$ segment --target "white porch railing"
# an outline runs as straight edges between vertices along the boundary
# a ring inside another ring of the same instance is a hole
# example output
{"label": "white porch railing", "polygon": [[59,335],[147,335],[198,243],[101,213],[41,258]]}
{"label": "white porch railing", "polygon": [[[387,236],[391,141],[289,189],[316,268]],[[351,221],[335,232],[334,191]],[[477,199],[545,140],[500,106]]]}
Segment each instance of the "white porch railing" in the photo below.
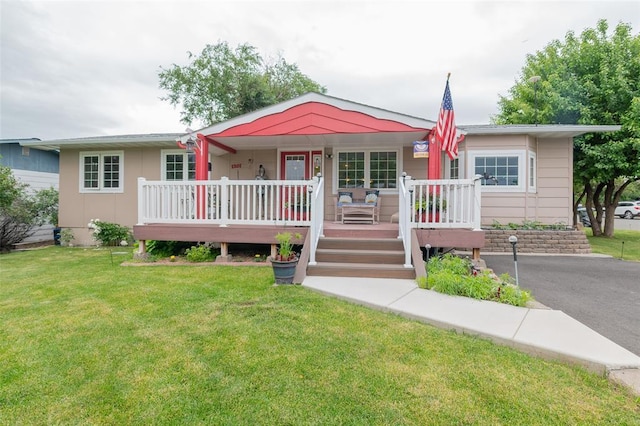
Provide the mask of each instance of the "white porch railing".
{"label": "white porch railing", "polygon": [[[480,229],[481,223],[481,201],[480,180],[472,179],[428,180],[404,180],[411,199],[409,221],[414,224],[413,227],[422,228],[463,228]],[[418,209],[419,205],[423,208]]]}
{"label": "white porch railing", "polygon": [[322,204],[323,196],[318,194],[319,183],[322,179],[289,181],[243,180],[231,180],[224,177],[216,181],[148,181],[143,178],[138,178],[138,224],[163,223],[208,223],[223,226],[234,224],[311,226],[312,222],[312,215],[322,219],[322,209],[318,210],[317,204]]}
{"label": "white porch railing", "polygon": [[424,180],[414,180],[409,176],[405,176],[399,180],[399,234],[398,238],[402,239],[405,251],[405,265],[411,265],[411,228],[431,228],[435,229],[454,228],[479,230],[481,226],[481,196],[480,179]]}

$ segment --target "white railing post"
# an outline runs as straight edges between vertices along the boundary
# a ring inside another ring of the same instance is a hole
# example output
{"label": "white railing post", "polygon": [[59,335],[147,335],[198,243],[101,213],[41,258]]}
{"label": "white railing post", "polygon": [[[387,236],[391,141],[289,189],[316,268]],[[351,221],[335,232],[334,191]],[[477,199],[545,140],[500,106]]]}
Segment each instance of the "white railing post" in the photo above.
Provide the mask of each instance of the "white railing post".
{"label": "white railing post", "polygon": [[481,179],[474,179],[474,199],[472,204],[475,208],[473,210],[473,230],[481,230]]}
{"label": "white railing post", "polygon": [[404,267],[408,268],[412,268],[411,257],[411,214],[412,210],[411,205],[411,194],[413,190],[413,183],[411,180],[411,176],[403,175],[399,181],[399,185],[400,189],[399,194],[399,236],[402,240],[404,249],[405,257]]}
{"label": "white railing post", "polygon": [[137,224],[140,225],[144,224],[144,216],[146,195],[144,188],[144,186],[146,179],[140,176],[137,181],[137,186],[138,208],[138,220]]}
{"label": "white railing post", "polygon": [[229,215],[229,190],[230,182],[227,176],[223,176],[220,183],[221,193],[221,197],[219,209],[220,209],[221,227],[225,227],[228,225]]}

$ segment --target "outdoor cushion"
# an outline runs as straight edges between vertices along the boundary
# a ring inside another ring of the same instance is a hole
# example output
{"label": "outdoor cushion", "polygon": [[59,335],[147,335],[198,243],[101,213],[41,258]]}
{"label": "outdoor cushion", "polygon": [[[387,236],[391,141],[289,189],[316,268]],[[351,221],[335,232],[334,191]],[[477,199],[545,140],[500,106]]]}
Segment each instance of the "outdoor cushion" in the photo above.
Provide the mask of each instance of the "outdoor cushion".
{"label": "outdoor cushion", "polygon": [[352,192],[339,192],[338,195],[338,202],[339,206],[341,204],[352,203]]}
{"label": "outdoor cushion", "polygon": [[376,204],[377,202],[377,198],[378,198],[377,194],[373,193],[370,193],[366,195],[365,199],[365,203],[368,204]]}

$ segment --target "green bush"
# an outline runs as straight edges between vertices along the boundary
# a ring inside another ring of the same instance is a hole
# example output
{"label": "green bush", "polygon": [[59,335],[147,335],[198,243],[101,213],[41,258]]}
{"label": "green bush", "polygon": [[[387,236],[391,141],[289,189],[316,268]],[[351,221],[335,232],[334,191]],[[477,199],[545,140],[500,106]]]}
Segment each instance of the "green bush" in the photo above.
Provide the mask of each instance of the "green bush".
{"label": "green bush", "polygon": [[530,293],[513,284],[511,277],[507,274],[503,274],[499,278],[494,276],[488,271],[482,271],[476,274],[472,274],[472,265],[470,259],[463,259],[450,254],[439,257],[430,258],[427,265],[428,275],[427,279],[418,280],[418,284],[421,288],[425,288],[446,294],[463,296],[481,300],[490,300],[517,306],[524,306],[532,299]]}
{"label": "green bush", "polygon": [[169,241],[147,240],[146,251],[153,256],[157,258],[163,258],[173,256],[181,256],[185,254],[186,250],[198,244],[197,242]]}
{"label": "green bush", "polygon": [[185,251],[186,257],[188,261],[193,262],[205,262],[213,260],[214,255],[210,248],[209,244],[197,244],[199,245],[193,246]]}
{"label": "green bush", "polygon": [[108,246],[127,245],[133,240],[131,232],[128,227],[113,223],[100,221],[99,219],[92,219],[87,227],[93,229],[93,238],[101,244],[99,245]]}
{"label": "green bush", "polygon": [[0,164],[0,253],[10,251],[18,243],[33,234],[35,228],[48,222],[57,225],[58,199],[58,191],[53,188],[33,192],[28,185],[21,182],[14,177],[11,168]]}

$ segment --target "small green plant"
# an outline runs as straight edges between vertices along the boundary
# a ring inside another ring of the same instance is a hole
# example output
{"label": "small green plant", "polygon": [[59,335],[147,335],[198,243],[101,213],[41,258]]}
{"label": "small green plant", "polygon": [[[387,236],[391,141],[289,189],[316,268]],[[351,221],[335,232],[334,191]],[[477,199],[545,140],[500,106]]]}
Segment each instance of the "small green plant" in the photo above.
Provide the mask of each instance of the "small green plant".
{"label": "small green plant", "polygon": [[502,224],[498,221],[494,219],[492,223],[492,228],[498,230],[504,230],[508,227]]}
{"label": "small green plant", "polygon": [[128,245],[133,239],[130,229],[124,226],[115,223],[105,222],[98,219],[91,219],[88,225],[89,229],[93,229],[93,237],[100,245],[109,246]]}
{"label": "small green plant", "polygon": [[61,231],[60,238],[62,245],[67,246],[71,246],[72,242],[74,238],[74,234],[71,228],[66,228]]}
{"label": "small green plant", "polygon": [[446,210],[447,205],[446,200],[441,197],[437,195],[428,195],[424,194],[420,197],[416,197],[414,205],[416,212],[421,213],[431,211],[439,211],[442,207],[442,210]]}
{"label": "small green plant", "polygon": [[185,254],[186,250],[198,244],[197,242],[168,241],[153,240],[148,240],[146,246],[146,251],[155,258],[164,258],[172,256],[180,256]]}
{"label": "small green plant", "polygon": [[302,235],[299,233],[293,234],[290,232],[277,233],[275,237],[279,244],[278,252],[276,260],[287,261],[295,259],[296,255],[293,249],[294,245],[294,238],[298,240],[302,240]]}
{"label": "small green plant", "polygon": [[509,274],[504,274],[497,278],[487,270],[473,274],[472,261],[449,254],[439,257],[432,257],[427,265],[428,277],[418,280],[418,285],[422,288],[426,288],[446,294],[463,296],[481,300],[490,300],[517,306],[524,306],[532,299],[530,293],[515,285]]}
{"label": "small green plant", "polygon": [[214,256],[212,252],[209,244],[197,244],[199,245],[193,246],[185,251],[186,259],[190,262],[207,262],[213,260]]}

